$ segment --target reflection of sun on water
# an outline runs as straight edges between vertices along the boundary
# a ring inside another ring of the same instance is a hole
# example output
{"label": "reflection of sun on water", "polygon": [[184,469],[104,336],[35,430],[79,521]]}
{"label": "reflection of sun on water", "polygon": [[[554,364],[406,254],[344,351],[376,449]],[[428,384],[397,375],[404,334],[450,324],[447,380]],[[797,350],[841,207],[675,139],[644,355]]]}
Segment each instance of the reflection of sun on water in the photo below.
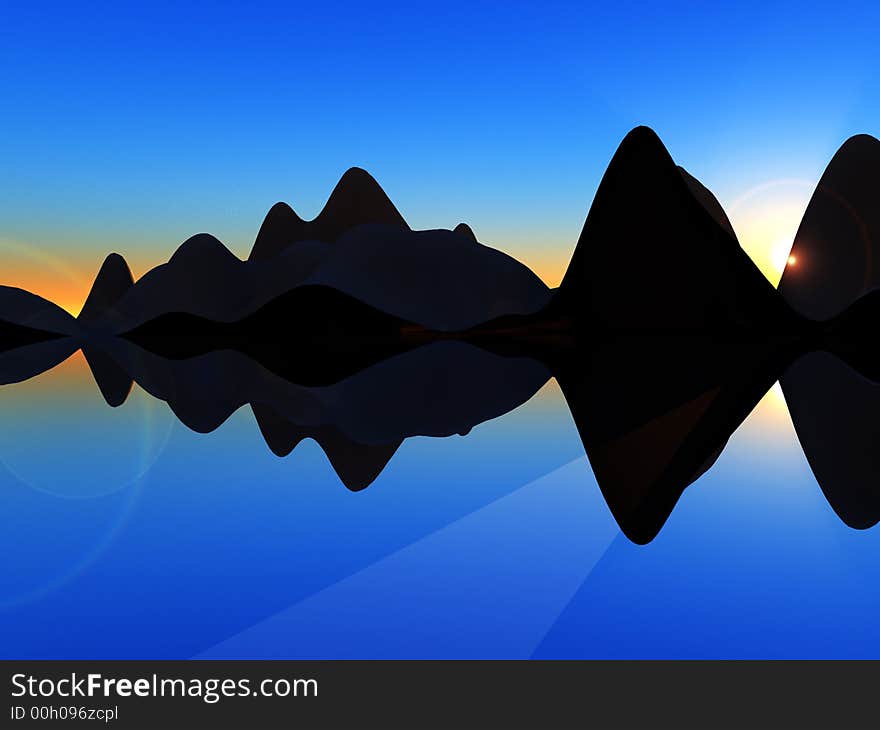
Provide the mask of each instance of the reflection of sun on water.
{"label": "reflection of sun on water", "polygon": [[771,454],[782,445],[791,440],[793,432],[791,421],[781,386],[777,381],[758,403],[738,430],[747,441],[756,456],[763,454]]}
{"label": "reflection of sun on water", "polygon": [[782,406],[785,409],[785,401],[783,392],[780,383],[777,381],[772,387],[770,391],[770,401],[774,407]]}
{"label": "reflection of sun on water", "polygon": [[787,407],[783,392],[780,383],[777,381],[758,403],[753,411],[753,414],[760,414],[758,418],[766,420],[768,424],[773,423],[777,425],[783,425],[789,420]]}

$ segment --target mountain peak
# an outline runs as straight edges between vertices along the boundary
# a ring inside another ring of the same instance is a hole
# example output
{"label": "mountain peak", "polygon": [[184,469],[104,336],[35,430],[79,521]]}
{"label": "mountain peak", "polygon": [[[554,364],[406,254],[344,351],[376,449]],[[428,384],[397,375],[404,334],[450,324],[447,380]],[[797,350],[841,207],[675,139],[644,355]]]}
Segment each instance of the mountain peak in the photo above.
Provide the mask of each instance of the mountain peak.
{"label": "mountain peak", "polygon": [[280,201],[272,205],[265,218],[261,229],[268,223],[272,223],[286,221],[302,221],[296,213],[286,202]]}
{"label": "mountain peak", "polygon": [[453,232],[460,235],[465,237],[475,242],[478,241],[471,227],[467,223],[461,222],[453,228]]}
{"label": "mountain peak", "polygon": [[849,137],[837,150],[830,160],[818,186],[828,185],[831,181],[837,188],[856,188],[863,184],[861,177],[866,174],[872,177],[876,176],[880,167],[880,140],[868,134],[860,134]]}
{"label": "mountain peak", "polygon": [[363,169],[353,166],[345,172],[333,190],[321,213],[313,222],[322,229],[325,236],[332,236],[332,240],[356,225],[375,223],[408,227],[403,218],[375,178]]}
{"label": "mountain peak", "polygon": [[100,317],[120,299],[134,284],[133,277],[127,263],[123,257],[116,253],[110,253],[105,259],[98,273],[87,298],[78,317],[79,321],[92,321]]}
{"label": "mountain peak", "polygon": [[[787,308],[737,242],[732,229],[712,194],[678,167],[653,129],[639,126],[628,133],[615,152],[598,189],[566,273],[553,302],[593,327],[640,331],[667,330],[702,331],[709,327],[733,327],[772,326],[788,316]],[[646,309],[644,301],[656,303]]]}
{"label": "mountain peak", "polygon": [[629,131],[623,139],[614,154],[606,172],[606,176],[616,170],[633,166],[642,169],[651,167],[656,168],[672,169],[677,167],[665,145],[657,134],[652,128],[645,126],[638,126]]}
{"label": "mountain peak", "polygon": [[667,156],[669,156],[667,148],[657,133],[649,126],[641,125],[635,127],[628,132],[621,141],[615,153],[615,157],[631,149],[637,149],[643,151],[651,149],[661,152]]}
{"label": "mountain peak", "polygon": [[814,320],[825,320],[835,316],[863,295],[880,286],[880,270],[875,263],[880,255],[880,209],[876,203],[880,198],[880,140],[864,133],[848,138],[830,160],[807,207],[795,238],[791,253],[791,264],[786,266],[778,289],[799,312]]}
{"label": "mountain peak", "polygon": [[337,187],[345,185],[357,184],[370,185],[380,188],[379,184],[371,174],[364,169],[356,166],[347,169],[340,178],[337,184]]}
{"label": "mountain peak", "polygon": [[840,147],[835,156],[846,154],[859,154],[868,151],[872,151],[880,149],[880,140],[873,136],[868,134],[858,134],[848,138]]}
{"label": "mountain peak", "polygon": [[270,209],[258,234],[249,258],[253,260],[272,258],[293,243],[304,240],[316,240],[331,244],[353,227],[368,224],[382,224],[410,228],[377,181],[364,168],[352,167],[345,172],[334,187],[321,212],[311,221],[302,220],[287,203],[277,203]]}
{"label": "mountain peak", "polygon": [[168,263],[185,264],[189,262],[199,265],[204,265],[210,261],[220,261],[241,262],[224,244],[211,234],[201,233],[190,237],[179,246],[172,255]]}
{"label": "mountain peak", "polygon": [[269,258],[280,252],[289,244],[301,239],[304,234],[307,225],[286,202],[277,202],[269,210],[260,228],[248,259],[256,259]]}

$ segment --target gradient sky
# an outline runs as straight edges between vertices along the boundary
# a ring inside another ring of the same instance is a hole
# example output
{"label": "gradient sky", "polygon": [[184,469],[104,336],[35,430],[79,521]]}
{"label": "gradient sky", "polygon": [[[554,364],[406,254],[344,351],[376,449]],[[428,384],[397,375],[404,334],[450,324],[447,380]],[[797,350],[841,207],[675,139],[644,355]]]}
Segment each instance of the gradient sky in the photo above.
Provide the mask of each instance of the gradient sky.
{"label": "gradient sky", "polygon": [[834,150],[852,133],[880,133],[880,10],[875,2],[817,4],[757,2],[717,3],[468,3],[309,4],[203,3],[95,4],[6,4],[0,24],[0,97],[3,107],[0,147],[0,249],[4,283],[27,287],[77,311],[105,252],[117,249],[130,261],[136,275],[166,258],[188,235],[209,230],[244,257],[269,206],[283,198],[305,217],[316,215],[341,172],[355,164],[371,171],[414,228],[451,227],[461,220],[470,222],[481,240],[518,256],[554,285],[560,278],[603,171],[620,139],[633,126],[646,123],[658,132],[676,159],[712,189],[728,210],[745,248],[772,279],[772,259],[783,257],[814,185]]}

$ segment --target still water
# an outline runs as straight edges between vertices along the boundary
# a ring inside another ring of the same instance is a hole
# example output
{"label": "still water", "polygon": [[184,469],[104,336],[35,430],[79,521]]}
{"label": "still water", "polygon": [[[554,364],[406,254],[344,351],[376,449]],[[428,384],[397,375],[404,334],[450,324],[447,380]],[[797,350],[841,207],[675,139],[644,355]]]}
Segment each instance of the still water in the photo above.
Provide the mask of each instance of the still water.
{"label": "still water", "polygon": [[271,454],[248,407],[240,409],[212,434],[194,433],[178,422],[166,404],[135,388],[122,407],[107,407],[79,352],[37,378],[0,388],[0,551],[0,655],[12,658],[878,658],[880,634],[875,627],[880,605],[880,530],[853,530],[839,519],[823,496],[797,441],[779,385],[772,388],[734,435],[716,463],[687,490],[655,540],[638,546],[622,535],[604,503],[563,396],[553,379],[521,407],[475,428],[466,436],[407,439],[373,484],[359,493],[345,489],[315,442],[303,442],[285,459]]}

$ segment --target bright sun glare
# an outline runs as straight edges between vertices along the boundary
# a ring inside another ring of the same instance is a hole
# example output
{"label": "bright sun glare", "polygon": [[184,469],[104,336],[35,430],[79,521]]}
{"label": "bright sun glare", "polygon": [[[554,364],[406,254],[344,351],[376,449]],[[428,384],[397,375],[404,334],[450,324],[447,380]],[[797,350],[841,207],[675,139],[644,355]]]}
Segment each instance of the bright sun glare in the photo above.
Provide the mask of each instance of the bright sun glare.
{"label": "bright sun glare", "polygon": [[759,184],[748,190],[729,204],[728,214],[743,248],[770,282],[777,285],[787,265],[797,267],[803,263],[790,252],[801,221],[815,185],[808,180],[790,179],[778,179]]}
{"label": "bright sun glare", "polygon": [[790,253],[792,242],[788,237],[777,240],[773,245],[770,252],[770,259],[775,270],[780,274],[784,271],[786,265],[795,265],[797,259]]}

